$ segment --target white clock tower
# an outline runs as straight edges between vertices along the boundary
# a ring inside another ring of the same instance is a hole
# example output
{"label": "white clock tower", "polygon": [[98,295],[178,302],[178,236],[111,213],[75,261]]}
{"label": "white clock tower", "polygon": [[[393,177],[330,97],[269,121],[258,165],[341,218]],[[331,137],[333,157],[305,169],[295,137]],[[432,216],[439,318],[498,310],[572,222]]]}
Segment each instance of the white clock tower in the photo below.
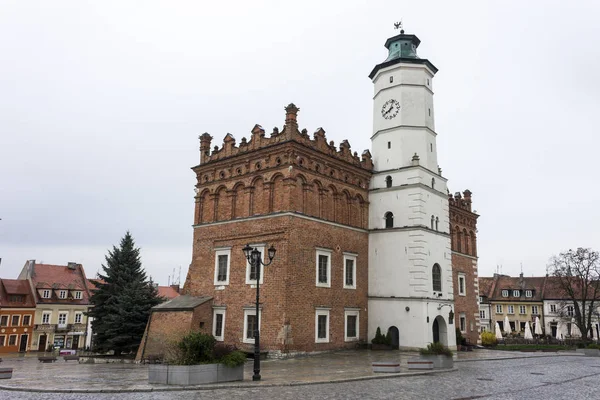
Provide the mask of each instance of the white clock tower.
{"label": "white clock tower", "polygon": [[374,84],[373,134],[371,138],[374,168],[369,195],[369,338],[373,338],[378,326],[383,334],[390,333],[394,345],[404,348],[426,347],[428,343],[439,342],[452,348],[456,346],[453,318],[453,295],[447,183],[438,166],[433,101],[433,78],[438,69],[429,61],[418,57],[417,51],[420,41],[415,35],[405,34],[402,29],[399,35],[389,38],[384,45],[390,53],[385,61],[375,66],[369,76]]}

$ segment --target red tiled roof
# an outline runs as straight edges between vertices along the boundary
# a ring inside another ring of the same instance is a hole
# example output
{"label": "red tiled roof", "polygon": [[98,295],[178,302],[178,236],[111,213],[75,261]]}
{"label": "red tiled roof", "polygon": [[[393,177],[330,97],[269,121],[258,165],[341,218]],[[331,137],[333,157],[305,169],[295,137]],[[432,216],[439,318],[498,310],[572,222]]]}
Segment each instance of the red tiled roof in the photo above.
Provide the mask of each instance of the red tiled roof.
{"label": "red tiled roof", "polygon": [[490,289],[492,288],[493,282],[493,278],[480,277],[478,278],[479,288],[479,295],[481,296],[490,297]]}
{"label": "red tiled roof", "polygon": [[[0,279],[0,307],[35,307],[35,300],[28,281],[24,280]],[[18,295],[23,296],[23,302],[10,302],[10,295]]]}
{"label": "red tiled roof", "polygon": [[181,295],[172,287],[170,286],[158,286],[158,293],[159,297],[163,297],[168,299],[169,300],[170,300]]}
{"label": "red tiled roof", "polygon": [[44,264],[39,264],[35,263],[32,270],[31,277],[34,287],[38,289],[61,289],[82,291],[82,299],[76,300],[72,298],[64,299],[57,299],[54,295],[49,299],[44,299],[37,295],[37,303],[58,303],[81,304],[89,304],[88,288],[88,284],[82,264],[76,264],[73,269],[68,266]]}
{"label": "red tiled roof", "polygon": [[[543,295],[545,299],[554,300],[570,300],[571,298],[563,287],[561,283],[561,278],[554,276],[550,276],[546,278],[544,288]],[[580,299],[583,295],[579,282],[577,282],[577,278],[572,278],[575,280],[571,285],[575,292],[574,296]],[[593,299],[594,295],[594,288],[590,282],[589,288],[587,294],[588,299]],[[595,296],[600,299],[600,292]],[[566,281],[564,285],[569,285]]]}
{"label": "red tiled roof", "polygon": [[[504,275],[500,275],[492,278],[479,278],[480,286],[483,279],[485,285],[489,279],[492,283],[490,288],[488,297],[493,300],[527,301],[542,301],[543,290],[545,277],[512,277]],[[512,296],[512,290],[520,290],[520,297],[516,298]],[[502,297],[502,290],[509,290],[509,297]],[[532,290],[532,297],[525,297],[525,290]]]}

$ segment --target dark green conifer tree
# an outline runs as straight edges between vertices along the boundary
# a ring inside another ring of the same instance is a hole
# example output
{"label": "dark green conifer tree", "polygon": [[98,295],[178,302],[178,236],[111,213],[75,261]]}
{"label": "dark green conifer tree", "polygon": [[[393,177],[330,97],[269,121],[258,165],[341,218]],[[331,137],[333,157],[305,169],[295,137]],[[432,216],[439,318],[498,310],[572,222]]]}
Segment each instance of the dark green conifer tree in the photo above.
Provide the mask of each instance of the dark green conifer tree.
{"label": "dark green conifer tree", "polygon": [[99,281],[92,281],[96,287],[91,298],[93,306],[88,314],[92,318],[93,342],[93,350],[103,352],[114,350],[115,355],[136,351],[140,344],[152,307],[158,305],[162,300],[158,295],[158,290],[147,276],[141,264],[139,250],[136,246],[131,235],[128,231],[121,241],[119,249],[115,245],[105,258],[106,264],[102,264],[103,274],[98,274]]}

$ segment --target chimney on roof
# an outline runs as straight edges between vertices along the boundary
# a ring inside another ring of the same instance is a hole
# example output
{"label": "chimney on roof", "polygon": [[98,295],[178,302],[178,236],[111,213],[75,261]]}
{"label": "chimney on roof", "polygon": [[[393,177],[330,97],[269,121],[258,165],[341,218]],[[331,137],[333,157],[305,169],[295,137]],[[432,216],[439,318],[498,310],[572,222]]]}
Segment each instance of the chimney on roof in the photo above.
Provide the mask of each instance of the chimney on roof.
{"label": "chimney on roof", "polygon": [[67,264],[68,269],[75,270],[78,264],[74,262],[68,262],[68,266]]}
{"label": "chimney on roof", "polygon": [[180,289],[179,284],[173,284],[169,286],[176,291],[178,293],[180,293]]}

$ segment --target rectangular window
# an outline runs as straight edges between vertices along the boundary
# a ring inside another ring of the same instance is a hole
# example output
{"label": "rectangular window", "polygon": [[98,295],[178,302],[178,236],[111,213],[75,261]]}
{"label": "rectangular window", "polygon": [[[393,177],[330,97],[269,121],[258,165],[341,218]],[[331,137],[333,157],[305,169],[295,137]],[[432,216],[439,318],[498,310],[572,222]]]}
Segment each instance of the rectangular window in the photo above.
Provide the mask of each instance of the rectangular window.
{"label": "rectangular window", "polygon": [[29,326],[31,322],[31,316],[29,315],[24,315],[23,318],[23,326]]}
{"label": "rectangular window", "polygon": [[496,307],[496,313],[498,314],[502,314],[503,312],[503,306],[499,304],[497,304]]}
{"label": "rectangular window", "polygon": [[522,314],[526,314],[526,306],[522,305],[520,305],[519,308],[519,313]]}
{"label": "rectangular window", "polygon": [[572,317],[574,316],[574,307],[572,306],[567,306],[567,316]]}
{"label": "rectangular window", "polygon": [[74,323],[79,324],[83,323],[82,322],[82,313],[75,313],[74,316]]}
{"label": "rectangular window", "polygon": [[51,297],[51,291],[49,290],[43,290],[42,295],[42,297],[46,299]]}
{"label": "rectangular window", "polygon": [[502,290],[502,297],[508,297],[509,293],[509,291],[507,290]]}
{"label": "rectangular window", "polygon": [[349,311],[345,311],[345,341],[355,341],[359,339],[358,330],[359,332],[359,310],[353,310]]}
{"label": "rectangular window", "polygon": [[531,298],[532,296],[532,290],[526,290],[525,292],[525,296]]}
{"label": "rectangular window", "polygon": [[518,290],[513,290],[513,297],[520,297],[520,291]]}
{"label": "rectangular window", "polygon": [[466,316],[463,314],[461,314],[459,319],[460,327],[461,332],[466,332]]}
{"label": "rectangular window", "polygon": [[16,346],[17,342],[17,335],[10,335],[9,338],[8,345],[11,346]]}
{"label": "rectangular window", "polygon": [[531,308],[531,312],[533,315],[537,315],[539,314],[538,311],[538,306],[534,305],[532,305]]}
{"label": "rectangular window", "polygon": [[483,297],[481,296],[479,296],[479,303],[483,303]]}
{"label": "rectangular window", "polygon": [[67,291],[65,290],[60,290],[59,293],[59,298],[62,299],[66,299],[67,297]]}
{"label": "rectangular window", "polygon": [[[256,266],[252,265],[247,259],[246,262],[246,284],[256,285],[257,271],[259,278],[259,283],[263,285],[263,281],[264,275],[263,277],[264,269],[261,264],[258,267],[258,272]],[[250,244],[250,247],[254,248],[260,252],[260,258],[264,263],[266,254],[265,249],[265,244]]]}
{"label": "rectangular window", "polygon": [[508,314],[514,314],[514,306],[512,305],[508,305]]}
{"label": "rectangular window", "polygon": [[458,279],[458,283],[459,295],[464,296],[466,295],[466,278],[464,275],[460,274],[459,273]]}
{"label": "rectangular window", "polygon": [[557,311],[556,305],[555,304],[551,304],[550,307],[550,312],[552,313],[556,313]]}
{"label": "rectangular window", "polygon": [[9,302],[18,303],[22,303],[24,300],[24,296],[22,295],[10,295],[9,298]]}
{"label": "rectangular window", "polygon": [[82,292],[80,291],[76,291],[75,294],[75,299],[80,300],[78,299],[82,299]]}
{"label": "rectangular window", "polygon": [[391,149],[391,143],[392,142],[388,141],[388,149]]}
{"label": "rectangular window", "polygon": [[319,249],[316,253],[316,286],[323,287],[331,287],[330,277],[331,279],[331,251],[324,249]]}
{"label": "rectangular window", "polygon": [[42,324],[50,324],[51,314],[51,312],[44,312],[42,316]]}
{"label": "rectangular window", "polygon": [[356,254],[344,253],[344,283],[343,288],[356,289]]}
{"label": "rectangular window", "polygon": [[315,343],[325,343],[329,342],[329,310],[321,309],[316,311],[315,332]]}
{"label": "rectangular window", "polygon": [[[225,310],[220,309],[214,311],[213,327],[213,335],[217,341],[224,341],[224,334],[225,314]],[[251,329],[255,329],[252,326]],[[251,337],[254,339],[254,336]]]}
{"label": "rectangular window", "polygon": [[11,326],[19,326],[20,319],[20,315],[13,315],[11,319]]}
{"label": "rectangular window", "polygon": [[58,320],[58,325],[61,326],[66,326],[68,313],[59,313]]}
{"label": "rectangular window", "polygon": [[8,326],[8,318],[10,318],[6,315],[4,315],[0,317],[0,326]]}
{"label": "rectangular window", "polygon": [[214,281],[214,285],[220,286],[229,284],[229,277],[231,249],[230,247],[226,248],[220,248],[215,250],[215,262]]}
{"label": "rectangular window", "polygon": [[486,319],[486,311],[484,310],[480,310],[479,312],[480,316],[480,319]]}
{"label": "rectangular window", "polygon": [[5,346],[6,336],[4,335],[0,335],[0,347],[4,347]]}
{"label": "rectangular window", "polygon": [[524,332],[525,330],[526,322],[520,322],[519,324],[520,332]]}
{"label": "rectangular window", "polygon": [[255,331],[260,328],[261,321],[260,320],[261,316],[261,312],[260,312],[257,320],[256,313],[256,309],[244,309],[244,330],[243,343],[255,343]]}

